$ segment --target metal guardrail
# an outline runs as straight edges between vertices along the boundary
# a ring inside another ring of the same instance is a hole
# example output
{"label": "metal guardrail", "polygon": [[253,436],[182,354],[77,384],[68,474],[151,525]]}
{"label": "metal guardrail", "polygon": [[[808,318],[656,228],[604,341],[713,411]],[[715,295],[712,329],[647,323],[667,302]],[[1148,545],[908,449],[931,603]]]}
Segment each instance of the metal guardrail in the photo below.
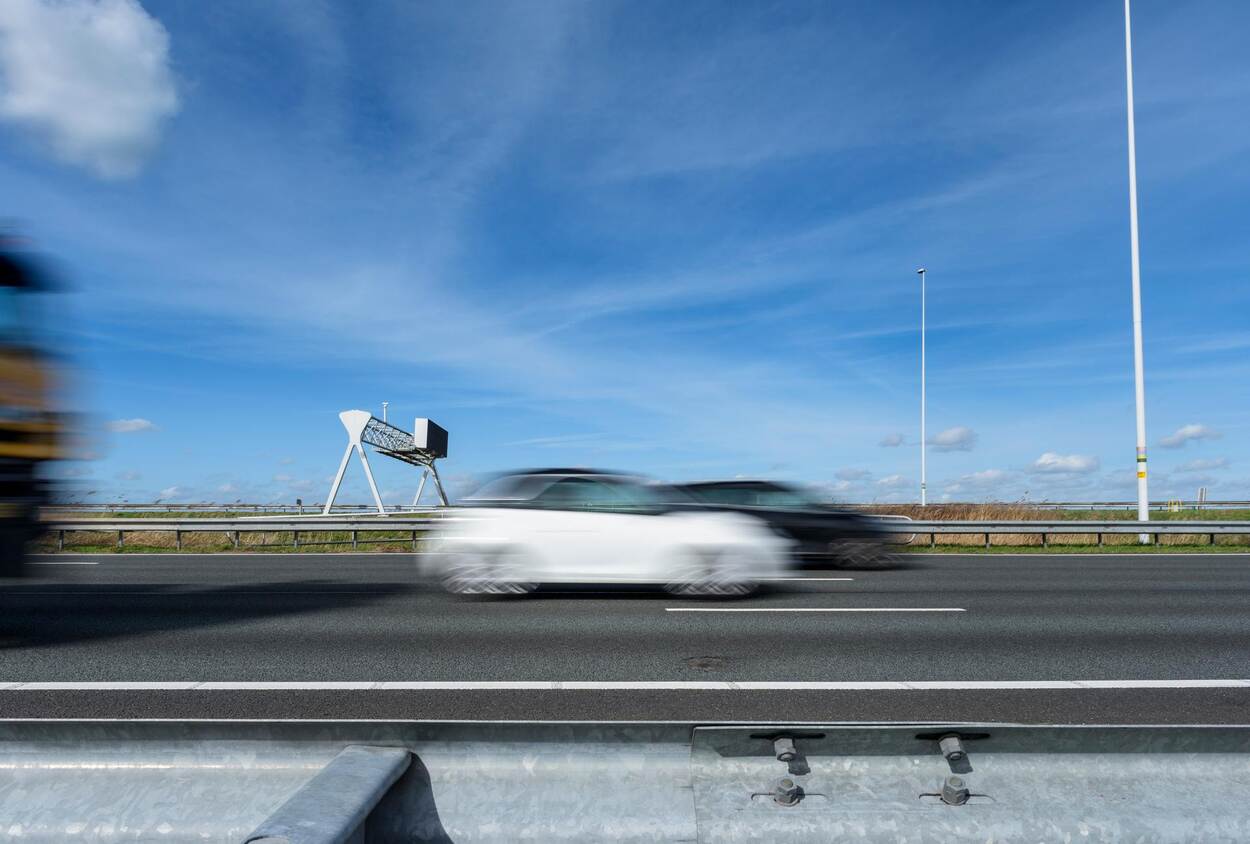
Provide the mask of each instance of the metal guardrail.
{"label": "metal guardrail", "polygon": [[[47,509],[54,512],[222,512],[291,514],[320,513],[324,505],[318,502],[299,504],[275,503],[178,503],[160,502],[142,503],[58,502]],[[1128,501],[1084,502],[1029,502],[1004,502],[1032,509],[1111,510],[1136,510],[1137,503]],[[1183,510],[1250,508],[1250,501],[1207,501],[1182,500],[1178,501],[1153,501],[1149,503],[1150,510],[1167,511],[1176,503]],[[376,512],[376,507],[366,504],[334,504],[335,510],[346,512]],[[389,505],[388,510],[395,513],[424,512],[437,508],[429,506]],[[966,504],[982,504],[986,502],[950,502],[933,506],[939,507]],[[841,505],[852,508],[880,505],[848,502]]]}
{"label": "metal guardrail", "polygon": [[187,533],[221,533],[227,536],[235,548],[243,547],[240,535],[255,533],[291,533],[291,546],[301,548],[300,534],[314,532],[347,533],[349,539],[339,543],[302,543],[306,545],[317,544],[350,544],[354,550],[363,542],[396,542],[397,537],[371,538],[360,535],[381,532],[410,534],[404,541],[410,541],[415,551],[420,535],[445,516],[427,516],[380,517],[376,516],[347,516],[333,517],[311,516],[304,518],[276,518],[258,517],[225,519],[215,518],[195,519],[189,518],[171,519],[149,518],[50,520],[44,527],[45,533],[56,534],[58,550],[64,550],[66,534],[76,532],[106,532],[115,534],[118,549],[125,547],[125,534],[145,532],[174,533],[176,549],[181,550],[183,535]]}
{"label": "metal guardrail", "polygon": [[1224,841],[1250,838],[1250,727],[1020,726],[931,722],[884,725],[812,724],[578,724],[382,722],[70,722],[0,721],[0,754],[12,767],[0,797],[5,836],[24,841],[196,841],[226,844],[396,844],[402,842],[599,841],[897,841],[906,830],[911,841]]}
{"label": "metal guardrail", "polygon": [[1055,535],[1072,535],[1096,536],[1097,545],[1102,546],[1105,535],[1148,535],[1157,544],[1162,535],[1207,536],[1213,546],[1218,535],[1250,535],[1250,521],[1175,520],[1142,522],[1134,520],[1120,520],[1098,521],[1091,520],[1023,521],[912,521],[904,523],[887,521],[881,523],[882,529],[890,533],[928,535],[930,546],[936,545],[936,535],[984,535],[987,548],[993,535],[1041,535],[1043,546],[1048,545],[1049,537]]}
{"label": "metal guardrail", "polygon": [[[394,533],[406,533],[415,550],[420,535],[435,524],[453,517],[449,514],[422,515],[267,518],[258,517],[225,519],[203,518],[160,519],[152,518],[50,520],[45,531],[56,534],[58,549],[64,549],[65,534],[75,532],[105,532],[117,534],[117,547],[124,547],[126,533],[161,532],[174,534],[176,548],[181,549],[183,533],[224,533],[235,547],[241,547],[239,535],[251,533],[291,533],[293,547],[300,548],[300,533],[347,533],[348,539],[333,544],[351,544],[354,549],[362,542],[375,541],[395,542]],[[1040,535],[1044,546],[1055,535],[1094,535],[1101,546],[1105,535],[1150,535],[1157,544],[1160,536],[1207,536],[1213,545],[1219,535],[1250,535],[1250,521],[1160,521],[1140,522],[1133,520],[978,521],[906,521],[887,517],[877,521],[883,531],[912,537],[904,541],[909,544],[917,537],[928,537],[930,545],[935,545],[937,535],[984,535],[987,547],[993,535]],[[391,532],[389,538],[371,539],[361,534]]]}
{"label": "metal guardrail", "polygon": [[[44,508],[51,513],[133,512],[144,513],[239,513],[274,514],[322,514],[323,503],[282,504],[236,503],[232,504],[210,503],[97,503],[59,502]],[[390,505],[387,512],[404,513],[418,513],[431,511],[439,508],[431,505]],[[360,504],[334,504],[334,510],[348,513],[376,513],[375,506]]]}

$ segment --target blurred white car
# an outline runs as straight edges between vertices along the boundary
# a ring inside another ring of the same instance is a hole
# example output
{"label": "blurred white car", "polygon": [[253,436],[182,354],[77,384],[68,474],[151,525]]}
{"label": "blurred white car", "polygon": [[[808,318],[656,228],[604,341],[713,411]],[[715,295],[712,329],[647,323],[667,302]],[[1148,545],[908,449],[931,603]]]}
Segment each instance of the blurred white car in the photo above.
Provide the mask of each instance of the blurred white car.
{"label": "blurred white car", "polygon": [[426,575],[437,578],[448,591],[460,594],[521,594],[547,583],[608,584],[657,584],[677,595],[734,597],[755,591],[760,579],[783,575],[789,567],[791,541],[771,531],[762,521],[743,515],[668,504],[656,488],[629,476],[567,470],[547,470],[500,476],[467,499],[435,535],[430,553],[423,558]]}

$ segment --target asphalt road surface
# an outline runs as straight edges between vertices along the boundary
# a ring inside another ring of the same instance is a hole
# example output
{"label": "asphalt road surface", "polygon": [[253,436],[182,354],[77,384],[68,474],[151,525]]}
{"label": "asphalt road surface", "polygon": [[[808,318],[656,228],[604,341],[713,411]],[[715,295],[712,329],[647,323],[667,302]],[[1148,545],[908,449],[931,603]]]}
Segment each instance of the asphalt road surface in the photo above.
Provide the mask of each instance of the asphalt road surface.
{"label": "asphalt road surface", "polygon": [[549,720],[813,721],[997,721],[1031,723],[1250,723],[1250,555],[915,555],[891,570],[814,572],[810,580],[777,582],[753,598],[725,602],[685,600],[650,591],[560,591],[513,599],[468,600],[445,595],[418,580],[412,555],[63,555],[39,557],[33,578],[0,584],[0,718],[382,718]]}

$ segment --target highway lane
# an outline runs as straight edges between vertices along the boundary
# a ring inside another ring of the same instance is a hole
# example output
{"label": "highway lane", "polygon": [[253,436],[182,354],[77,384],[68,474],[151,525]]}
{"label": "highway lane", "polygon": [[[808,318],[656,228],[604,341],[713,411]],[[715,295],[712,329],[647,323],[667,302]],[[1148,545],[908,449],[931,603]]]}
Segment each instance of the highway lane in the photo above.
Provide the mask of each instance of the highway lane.
{"label": "highway lane", "polygon": [[[825,572],[817,576],[853,579],[776,583],[762,595],[736,602],[681,601],[660,593],[569,591],[505,600],[466,600],[444,595],[419,582],[410,555],[57,555],[44,558],[33,579],[5,584],[0,594],[0,683],[170,682],[501,681],[833,682],[924,681],[1179,681],[1250,678],[1250,555],[994,556],[914,555],[893,570]],[[688,720],[959,720],[1250,723],[1250,683],[1246,688],[818,690],[766,689],[239,689],[217,690],[68,688],[0,691],[0,712],[9,717],[306,717]]]}

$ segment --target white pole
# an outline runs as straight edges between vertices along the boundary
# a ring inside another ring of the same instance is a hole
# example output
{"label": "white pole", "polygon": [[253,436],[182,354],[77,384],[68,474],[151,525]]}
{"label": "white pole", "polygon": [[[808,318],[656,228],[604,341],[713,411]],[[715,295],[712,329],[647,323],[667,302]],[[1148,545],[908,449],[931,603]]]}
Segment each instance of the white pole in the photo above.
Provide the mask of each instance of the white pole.
{"label": "white pole", "polygon": [[926,460],[926,359],[925,343],[926,323],[926,314],[925,267],[917,270],[920,276],[922,295],[921,326],[921,469],[920,503],[922,507],[926,506],[927,471]]}
{"label": "white pole", "polygon": [[[1134,337],[1134,363],[1136,414],[1136,462],[1139,521],[1149,521],[1149,511],[1145,417],[1144,382],[1138,219],[1132,62],[1130,0],[1125,0],[1125,28],[1128,148],[1130,211],[1133,327]],[[1139,534],[1139,543],[1146,544],[1151,540],[1148,534]]]}
{"label": "white pole", "polygon": [[387,410],[389,403],[388,401],[382,401],[382,421],[387,423]]}

